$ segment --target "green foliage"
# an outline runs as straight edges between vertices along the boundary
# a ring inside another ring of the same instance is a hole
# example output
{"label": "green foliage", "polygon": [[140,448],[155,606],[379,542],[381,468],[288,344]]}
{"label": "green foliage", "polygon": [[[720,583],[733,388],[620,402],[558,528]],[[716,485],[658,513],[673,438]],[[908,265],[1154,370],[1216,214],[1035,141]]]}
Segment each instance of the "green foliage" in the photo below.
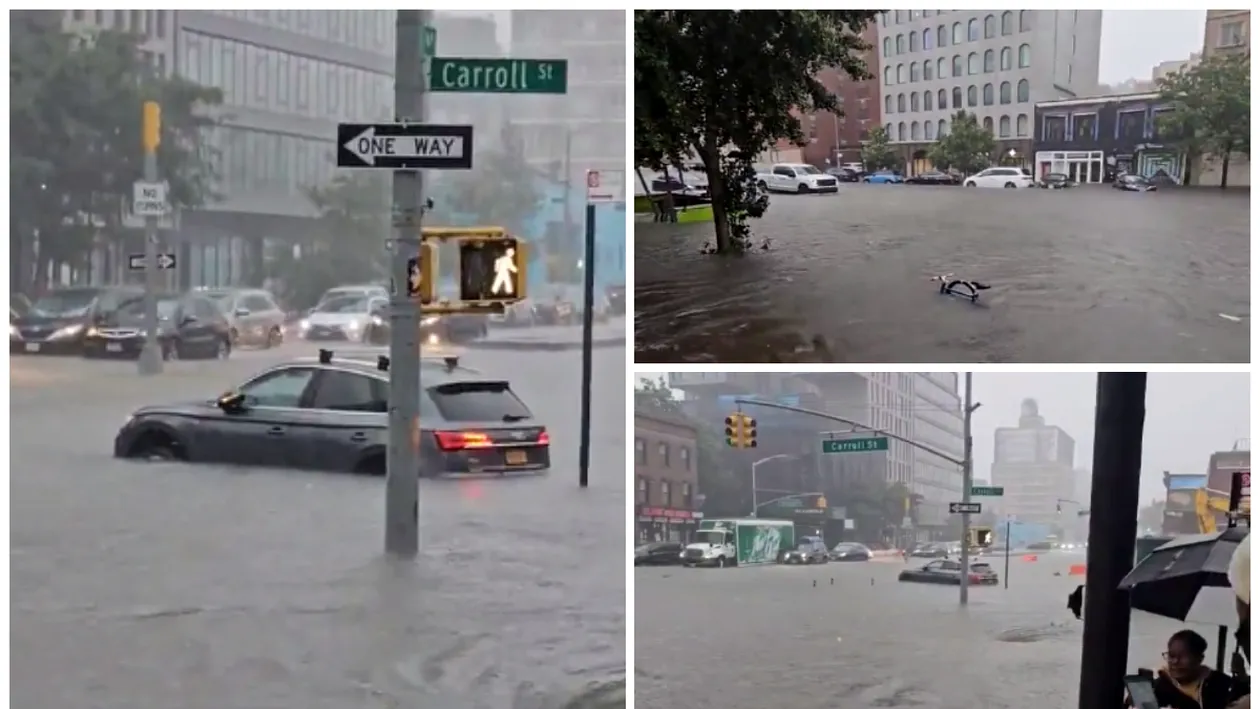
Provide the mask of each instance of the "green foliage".
{"label": "green foliage", "polygon": [[863,164],[865,169],[872,172],[882,169],[898,169],[903,163],[889,143],[889,137],[883,126],[877,126],[869,131],[868,139],[861,152]]}
{"label": "green foliage", "polygon": [[756,188],[753,161],[780,138],[804,144],[805,138],[792,109],[830,111],[842,116],[834,96],[815,77],[823,68],[838,67],[854,79],[870,78],[859,53],[869,48],[860,39],[861,30],[880,13],[873,11],[819,11],[797,10],[749,11],[644,10],[635,12],[635,165],[659,170],[698,159],[704,165],[713,199],[717,252],[741,253],[750,246],[750,230],[745,220],[762,216],[769,202]]}
{"label": "green foliage", "polygon": [[526,223],[538,212],[544,196],[540,191],[536,170],[526,162],[522,140],[518,130],[509,125],[501,130],[501,144],[493,149],[478,151],[474,158],[474,170],[461,171],[442,181],[440,193],[443,197],[428,223],[452,225],[452,214],[459,214],[473,217],[477,225],[500,226],[519,234]]}
{"label": "green foliage", "polygon": [[974,114],[969,114],[964,110],[960,110],[952,116],[948,135],[940,137],[931,149],[928,156],[936,169],[942,170],[953,169],[968,175],[990,167],[996,144],[993,135],[979,124]]}
{"label": "green foliage", "polygon": [[[11,247],[14,253],[34,257],[34,235],[40,234],[39,266],[56,261],[82,263],[96,238],[121,238],[121,206],[131,196],[133,182],[142,177],[141,114],[144,100],[156,100],[162,105],[162,141],[157,155],[161,179],[170,183],[170,199],[175,207],[195,207],[214,199],[214,150],[204,138],[204,130],[217,124],[212,107],[222,102],[220,93],[179,79],[159,77],[139,55],[140,37],[110,30],[81,35],[61,31],[58,12],[17,12],[11,37]],[[13,283],[14,290],[40,284]],[[23,267],[23,282],[32,269]]]}
{"label": "green foliage", "polygon": [[1158,83],[1162,101],[1172,110],[1159,114],[1158,130],[1165,141],[1177,147],[1191,157],[1210,155],[1223,161],[1221,188],[1227,187],[1229,155],[1236,152],[1250,155],[1250,66],[1249,55],[1215,55],[1189,70],[1162,77]]}

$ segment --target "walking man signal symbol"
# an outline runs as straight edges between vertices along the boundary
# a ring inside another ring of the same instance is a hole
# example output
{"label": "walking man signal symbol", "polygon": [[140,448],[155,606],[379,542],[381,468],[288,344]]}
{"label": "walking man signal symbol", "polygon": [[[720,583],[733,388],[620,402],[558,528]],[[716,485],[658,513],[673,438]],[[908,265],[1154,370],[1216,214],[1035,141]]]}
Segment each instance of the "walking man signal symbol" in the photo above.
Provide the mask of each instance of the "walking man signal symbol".
{"label": "walking man signal symbol", "polygon": [[495,276],[491,288],[491,293],[495,295],[510,296],[514,295],[514,282],[517,269],[515,262],[515,248],[509,248],[494,261]]}

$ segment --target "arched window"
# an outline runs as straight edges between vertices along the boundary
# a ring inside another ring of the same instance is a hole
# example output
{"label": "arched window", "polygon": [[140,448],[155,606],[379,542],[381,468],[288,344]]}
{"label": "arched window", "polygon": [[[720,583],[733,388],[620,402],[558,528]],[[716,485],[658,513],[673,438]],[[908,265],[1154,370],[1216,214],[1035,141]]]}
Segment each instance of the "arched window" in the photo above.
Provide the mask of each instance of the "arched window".
{"label": "arched window", "polygon": [[890,140],[894,137],[893,128],[893,124],[890,122],[885,125],[884,129],[886,138]]}
{"label": "arched window", "polygon": [[995,15],[987,15],[984,20],[984,38],[992,38],[996,36],[996,29],[997,27]]}
{"label": "arched window", "polygon": [[1014,19],[1012,11],[1004,11],[1001,16],[1001,33],[1004,37],[1013,33],[1013,21]]}
{"label": "arched window", "polygon": [[961,87],[954,87],[952,91],[952,106],[955,110],[963,107],[963,93]]}
{"label": "arched window", "polygon": [[1010,117],[1004,115],[1000,117],[999,124],[999,137],[1004,138],[1010,137]]}
{"label": "arched window", "polygon": [[952,27],[952,42],[956,45],[963,43],[964,37],[963,26],[961,22],[955,22]]}
{"label": "arched window", "polygon": [[942,57],[937,60],[937,79],[948,77],[949,76],[949,72],[946,58]]}
{"label": "arched window", "polygon": [[1019,68],[1028,68],[1031,64],[1031,49],[1029,44],[1024,44],[1019,46]]}
{"label": "arched window", "polygon": [[1017,137],[1026,137],[1028,133],[1028,115],[1020,114],[1016,120],[1016,133]]}
{"label": "arched window", "polygon": [[898,64],[896,68],[896,76],[898,84],[902,84],[906,82],[906,77],[905,66],[902,64]]}
{"label": "arched window", "polygon": [[926,81],[932,80],[934,75],[933,72],[933,64],[931,60],[924,60],[922,67],[923,79]]}
{"label": "arched window", "polygon": [[985,51],[983,59],[984,69],[984,73],[991,73],[995,71],[995,55],[994,51],[990,49]]}
{"label": "arched window", "polygon": [[910,94],[910,102],[911,106],[910,107],[911,112],[918,112],[920,109],[920,95],[916,92]]}
{"label": "arched window", "polygon": [[943,119],[939,119],[937,125],[937,135],[938,139],[948,135],[948,123]]}
{"label": "arched window", "polygon": [[931,28],[922,30],[922,45],[924,50],[929,50],[933,48],[933,36]]}
{"label": "arched window", "polygon": [[1030,98],[1030,86],[1028,80],[1023,79],[1018,82],[1017,89],[1017,102],[1021,103],[1028,102]]}
{"label": "arched window", "polygon": [[967,35],[968,41],[977,41],[980,36],[980,27],[979,20],[973,18],[968,22]]}
{"label": "arched window", "polygon": [[1004,104],[1011,104],[1011,83],[1004,81],[1000,83],[999,92],[999,103]]}
{"label": "arched window", "polygon": [[917,32],[911,32],[909,35],[909,52],[915,52],[919,50],[919,36]]}
{"label": "arched window", "polygon": [[907,140],[906,133],[906,123],[901,121],[898,125],[897,140],[899,141],[903,141]]}
{"label": "arched window", "polygon": [[886,28],[888,20],[888,12],[884,11],[886,12],[881,13],[880,18],[881,22],[881,26]]}
{"label": "arched window", "polygon": [[905,38],[903,34],[898,34],[895,41],[896,49],[896,53],[899,55],[905,53]]}
{"label": "arched window", "polygon": [[933,95],[931,91],[923,91],[923,105],[925,111],[929,111],[933,110]]}
{"label": "arched window", "polygon": [[934,123],[931,121],[925,121],[923,125],[924,135],[924,140],[934,140]]}
{"label": "arched window", "polygon": [[916,62],[910,65],[910,83],[921,81],[920,64]]}
{"label": "arched window", "polygon": [[884,67],[884,82],[885,86],[891,85],[893,82],[893,68],[890,64]]}
{"label": "arched window", "polygon": [[962,55],[954,55],[952,60],[953,68],[952,76],[958,77],[963,75],[964,65]]}
{"label": "arched window", "polygon": [[940,89],[937,93],[937,109],[946,109],[948,106],[948,101],[946,89]]}
{"label": "arched window", "polygon": [[898,9],[895,13],[895,24],[901,24],[903,16],[903,12]]}
{"label": "arched window", "polygon": [[906,111],[905,94],[898,94],[897,101],[897,112],[901,113]]}
{"label": "arched window", "polygon": [[1019,31],[1024,32],[1031,31],[1032,27],[1032,12],[1027,10],[1021,10],[1019,14]]}
{"label": "arched window", "polygon": [[939,25],[937,29],[937,47],[942,48],[948,45],[948,34],[945,25]]}
{"label": "arched window", "polygon": [[994,127],[993,120],[991,117],[985,117],[983,120],[983,129],[992,136]]}
{"label": "arched window", "polygon": [[983,88],[983,104],[986,106],[991,106],[994,102],[994,86],[990,83],[986,83]]}
{"label": "arched window", "polygon": [[885,37],[883,41],[883,53],[885,57],[892,56],[892,39],[889,37]]}
{"label": "arched window", "polygon": [[967,63],[968,75],[974,75],[980,72],[980,54],[973,52],[968,55]]}
{"label": "arched window", "polygon": [[922,139],[920,126],[919,122],[915,121],[911,123],[911,139],[914,141],[918,141]]}
{"label": "arched window", "polygon": [[976,85],[970,85],[967,90],[967,105],[970,107],[975,107],[978,102],[978,91]]}
{"label": "arched window", "polygon": [[1012,69],[1012,51],[1010,47],[1003,47],[1000,52],[1000,70],[1005,71]]}
{"label": "arched window", "polygon": [[893,113],[893,99],[891,95],[886,95],[884,98],[884,111],[887,115]]}

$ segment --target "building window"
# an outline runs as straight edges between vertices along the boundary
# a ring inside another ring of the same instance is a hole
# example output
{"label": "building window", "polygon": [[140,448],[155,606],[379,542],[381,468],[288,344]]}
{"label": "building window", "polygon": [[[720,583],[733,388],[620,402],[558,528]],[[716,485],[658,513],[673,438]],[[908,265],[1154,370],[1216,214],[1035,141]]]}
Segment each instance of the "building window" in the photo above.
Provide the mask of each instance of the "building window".
{"label": "building window", "polygon": [[892,140],[894,135],[893,130],[893,125],[891,122],[884,125],[885,136],[890,140]]}
{"label": "building window", "polygon": [[983,56],[983,69],[985,73],[991,73],[995,71],[995,55],[994,51],[990,49],[991,50],[986,50]]}
{"label": "building window", "polygon": [[999,124],[999,138],[1008,138],[1010,135],[1010,117],[1005,115],[1000,117]]}
{"label": "building window", "polygon": [[691,484],[687,482],[683,482],[681,485],[681,493],[682,501],[681,508],[689,510],[693,508],[692,491]]}
{"label": "building window", "polygon": [[964,30],[961,22],[955,22],[952,27],[952,44],[957,45],[962,44],[964,40]]}
{"label": "building window", "polygon": [[980,54],[973,52],[968,55],[968,75],[974,75],[980,73]]}
{"label": "building window", "polygon": [[1217,46],[1221,48],[1239,46],[1245,44],[1244,26],[1244,22],[1224,22],[1220,26]]}
{"label": "building window", "polygon": [[1013,23],[1014,19],[1012,11],[1004,11],[1001,16],[1001,33],[1004,37],[1013,33]]}
{"label": "building window", "polygon": [[986,83],[983,88],[983,104],[986,106],[991,106],[994,102],[994,89],[992,83]]}
{"label": "building window", "polygon": [[82,10],[72,10],[72,20],[76,22],[81,22],[84,20],[86,13]]}
{"label": "building window", "polygon": [[948,46],[948,34],[945,25],[940,25],[937,29],[937,48],[943,48]]}
{"label": "building window", "polygon": [[937,59],[936,76],[938,79],[947,77],[949,74],[948,64],[946,58],[942,57]]}
{"label": "building window", "polygon": [[1032,12],[1027,10],[1021,10],[1019,14],[1019,28],[1020,32],[1026,32],[1032,30]]}
{"label": "building window", "polygon": [[680,461],[682,462],[684,470],[691,470],[691,450],[684,446],[679,449]]}
{"label": "building window", "polygon": [[934,125],[932,121],[925,121],[923,125],[924,135],[924,139],[929,141],[934,140],[933,127]]}
{"label": "building window", "polygon": [[1026,137],[1028,134],[1028,116],[1023,114],[1016,117],[1016,133],[1017,137]]}
{"label": "building window", "polygon": [[115,10],[113,13],[113,29],[122,31],[127,29],[126,26],[126,21],[127,13],[123,10]]}
{"label": "building window", "polygon": [[961,87],[954,87],[952,91],[952,108],[958,109],[963,107],[963,92]]}
{"label": "building window", "polygon": [[894,13],[895,20],[895,24],[900,24],[902,21],[902,11],[898,10]]}
{"label": "building window", "polygon": [[911,32],[909,35],[909,50],[911,53],[919,51],[919,34],[916,32]]}
{"label": "building window", "polygon": [[893,72],[893,66],[886,66],[884,70],[884,84],[887,86],[893,83],[892,77],[893,77],[892,70]]}
{"label": "building window", "polygon": [[992,38],[996,36],[996,29],[997,27],[995,15],[987,15],[984,20],[984,37],[987,39]]}
{"label": "building window", "polygon": [[918,112],[920,109],[920,95],[916,92],[911,94],[911,106],[910,108],[911,112]]}
{"label": "building window", "polygon": [[976,85],[970,85],[967,90],[967,104],[969,107],[973,107],[977,106],[978,100],[978,91]]}
{"label": "building window", "polygon": [[932,80],[934,76],[933,71],[933,65],[930,59],[923,62],[923,78],[926,82]]}
{"label": "building window", "polygon": [[909,79],[912,84],[921,80],[920,66],[917,62],[910,64],[910,75]]}
{"label": "building window", "polygon": [[1031,64],[1031,49],[1029,44],[1024,44],[1019,47],[1019,68],[1028,68]]}
{"label": "building window", "polygon": [[943,138],[943,137],[948,135],[948,123],[943,119],[939,119],[937,126],[937,139]]}
{"label": "building window", "polygon": [[892,56],[892,39],[889,37],[885,37],[883,41],[883,53],[885,57]]}
{"label": "building window", "polygon": [[931,91],[924,91],[923,96],[923,106],[925,111],[929,111],[933,110],[933,95]]}
{"label": "building window", "polygon": [[895,41],[896,47],[896,54],[900,55],[905,52],[905,40],[904,35],[898,34]]}
{"label": "building window", "polygon": [[907,111],[906,110],[905,94],[899,94],[897,98],[897,112],[900,113]]}
{"label": "building window", "polygon": [[669,481],[666,480],[662,480],[660,486],[660,504],[664,507],[671,507],[671,487]]}
{"label": "building window", "polygon": [[917,141],[921,140],[921,132],[920,125],[918,121],[913,121],[911,124],[911,137],[912,141]]}
{"label": "building window", "polygon": [[964,67],[963,58],[959,55],[954,55],[952,62],[952,76],[959,77],[963,75]]}
{"label": "building window", "polygon": [[885,28],[887,27],[888,16],[888,12],[883,12],[880,17],[881,26]]}
{"label": "building window", "polygon": [[986,116],[983,120],[983,129],[992,136],[993,132],[994,126],[992,117]]}
{"label": "building window", "polygon": [[906,83],[905,64],[898,64],[896,70],[896,76],[897,84],[902,84]]}
{"label": "building window", "polygon": [[973,18],[968,23],[968,41],[978,41],[980,37],[980,25],[978,19]]}
{"label": "building window", "polygon": [[642,476],[636,476],[636,503],[640,505],[648,505],[648,480]]}
{"label": "building window", "polygon": [[948,101],[946,89],[939,89],[937,95],[937,109],[943,110],[948,107]]}
{"label": "building window", "polygon": [[1012,69],[1012,51],[1010,47],[1003,47],[1000,52],[1000,70],[1005,71]]}
{"label": "building window", "polygon": [[1030,86],[1028,80],[1024,79],[1018,82],[1017,89],[1017,102],[1022,103],[1028,102],[1030,99]]}
{"label": "building window", "polygon": [[934,47],[932,30],[930,29],[924,29],[922,33],[922,44],[924,50],[929,50]]}
{"label": "building window", "polygon": [[1005,81],[1000,83],[999,92],[999,103],[1004,104],[1011,104],[1011,84]]}
{"label": "building window", "polygon": [[662,467],[670,468],[670,449],[667,443],[658,443],[658,457],[660,458]]}
{"label": "building window", "polygon": [[906,141],[906,126],[905,122],[901,122],[898,124],[897,139],[899,141]]}
{"label": "building window", "polygon": [[886,95],[884,98],[885,107],[884,110],[885,113],[889,114],[893,113],[893,100],[891,95]]}
{"label": "building window", "polygon": [[646,465],[647,461],[646,444],[644,439],[636,437],[634,440],[635,458],[636,465]]}

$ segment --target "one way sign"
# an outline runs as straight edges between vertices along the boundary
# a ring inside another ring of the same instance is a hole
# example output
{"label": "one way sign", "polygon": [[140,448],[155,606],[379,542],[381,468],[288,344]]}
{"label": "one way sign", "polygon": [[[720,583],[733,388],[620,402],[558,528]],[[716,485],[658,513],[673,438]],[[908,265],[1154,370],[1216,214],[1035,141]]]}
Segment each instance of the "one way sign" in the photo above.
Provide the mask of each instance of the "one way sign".
{"label": "one way sign", "polygon": [[471,125],[441,125],[398,123],[381,124],[338,124],[337,167],[395,169],[472,169],[473,129]]}
{"label": "one way sign", "polygon": [[[167,270],[174,269],[178,263],[175,254],[171,253],[160,253],[156,255],[159,270]],[[146,258],[144,253],[133,253],[129,254],[128,265],[129,270],[138,271],[146,270]]]}

